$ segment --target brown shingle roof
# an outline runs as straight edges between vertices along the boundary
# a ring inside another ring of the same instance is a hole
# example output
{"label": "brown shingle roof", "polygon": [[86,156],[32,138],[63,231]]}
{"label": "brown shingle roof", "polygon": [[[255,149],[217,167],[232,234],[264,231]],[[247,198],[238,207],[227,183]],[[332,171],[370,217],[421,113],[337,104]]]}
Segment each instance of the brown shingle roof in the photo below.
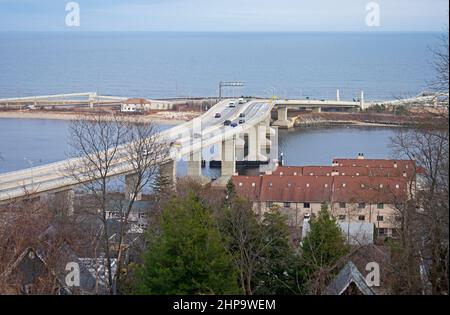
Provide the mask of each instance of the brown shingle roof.
{"label": "brown shingle roof", "polygon": [[333,201],[336,202],[361,203],[386,203],[393,204],[405,201],[407,196],[407,180],[401,177],[390,178],[384,177],[354,176],[335,176],[333,184]]}
{"label": "brown shingle roof", "polygon": [[332,178],[325,176],[281,176],[268,175],[262,176],[260,197],[260,201],[264,202],[269,201],[296,202],[323,202],[330,200],[331,192]]}
{"label": "brown shingle roof", "polygon": [[232,180],[238,194],[252,201],[257,201],[260,199],[260,195],[262,176],[232,176]]}
{"label": "brown shingle roof", "polygon": [[407,180],[402,177],[395,177],[391,178],[385,177],[353,176],[293,176],[266,175],[262,176],[234,176],[233,179],[238,194],[247,198],[252,201],[267,202],[271,201],[276,202],[315,202],[320,203],[324,202],[371,203],[388,203],[393,204],[405,201],[407,197]]}

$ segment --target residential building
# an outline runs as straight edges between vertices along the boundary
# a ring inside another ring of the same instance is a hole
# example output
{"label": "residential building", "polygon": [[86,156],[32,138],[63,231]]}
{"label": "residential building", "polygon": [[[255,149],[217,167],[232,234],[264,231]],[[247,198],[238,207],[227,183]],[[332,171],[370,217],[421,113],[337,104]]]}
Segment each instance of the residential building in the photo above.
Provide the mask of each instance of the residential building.
{"label": "residential building", "polygon": [[332,166],[280,166],[271,175],[251,176],[234,176],[232,180],[238,193],[252,201],[255,212],[262,214],[276,205],[287,216],[289,225],[293,227],[302,228],[304,218],[317,215],[323,204],[327,204],[331,212],[341,224],[352,226],[356,223],[362,224],[366,223],[375,225],[377,236],[392,236],[398,226],[398,208],[405,203],[414,191],[411,187],[415,186],[415,161],[373,160],[360,159],[335,159]]}
{"label": "residential building", "polygon": [[171,110],[174,106],[172,102],[163,101],[159,100],[148,100],[144,98],[131,98],[124,101],[121,105],[121,112],[128,113],[134,113],[143,112],[151,110]]}

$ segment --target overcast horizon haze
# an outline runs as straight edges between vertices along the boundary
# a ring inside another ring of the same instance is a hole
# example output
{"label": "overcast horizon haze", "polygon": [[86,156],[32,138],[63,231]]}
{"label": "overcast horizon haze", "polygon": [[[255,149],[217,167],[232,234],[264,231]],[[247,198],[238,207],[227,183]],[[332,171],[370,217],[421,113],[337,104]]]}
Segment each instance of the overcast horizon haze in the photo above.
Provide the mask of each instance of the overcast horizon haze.
{"label": "overcast horizon haze", "polygon": [[[276,1],[266,0],[188,0],[133,0],[129,1],[111,0],[106,3],[99,0],[78,0],[80,11],[80,27],[68,27],[65,22],[67,14],[66,4],[71,1],[61,0],[0,0],[0,31],[99,31],[190,32],[361,32],[365,31],[406,32],[439,32],[445,29],[448,19],[448,0],[378,0],[374,1],[362,0],[344,0],[340,1],[328,0],[315,1],[309,0],[280,0]],[[365,19],[371,10],[366,7],[372,3],[379,4],[379,26],[368,26]]]}

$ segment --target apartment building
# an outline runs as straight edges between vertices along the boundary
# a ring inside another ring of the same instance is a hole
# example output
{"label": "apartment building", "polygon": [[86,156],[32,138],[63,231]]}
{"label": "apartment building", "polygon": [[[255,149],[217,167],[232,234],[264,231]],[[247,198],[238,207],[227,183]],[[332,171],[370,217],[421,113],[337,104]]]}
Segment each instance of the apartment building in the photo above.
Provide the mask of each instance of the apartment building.
{"label": "apartment building", "polygon": [[347,222],[374,223],[378,236],[392,236],[399,223],[399,209],[408,199],[412,191],[411,187],[415,185],[415,161],[373,160],[360,158],[356,159],[335,159],[332,166],[279,166],[272,174],[257,176],[234,176],[232,180],[238,193],[252,201],[255,212],[262,214],[275,205],[287,216],[289,226],[302,228],[304,217],[313,216],[320,211],[322,204],[327,204],[331,212],[339,222]]}

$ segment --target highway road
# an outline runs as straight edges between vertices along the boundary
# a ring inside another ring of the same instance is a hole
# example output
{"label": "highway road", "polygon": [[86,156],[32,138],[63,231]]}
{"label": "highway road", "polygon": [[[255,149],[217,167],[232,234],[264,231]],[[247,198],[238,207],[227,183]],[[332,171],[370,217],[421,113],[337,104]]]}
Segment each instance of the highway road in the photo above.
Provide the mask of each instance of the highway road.
{"label": "highway road", "polygon": [[[244,132],[269,117],[273,104],[269,101],[250,101],[244,104],[237,104],[234,108],[229,106],[229,99],[220,102],[198,118],[164,131],[158,135],[168,143],[176,141],[182,145],[178,148],[172,148],[171,159],[178,159],[191,153],[221,142],[222,140]],[[78,159],[71,159],[18,171],[0,174],[0,201],[21,197],[29,192],[36,193],[51,191],[56,191],[65,187],[70,187],[77,184],[74,179],[66,175],[68,163],[77,163]],[[129,173],[132,169],[125,153],[119,150],[110,176],[116,176]],[[224,125],[225,119],[238,123],[240,113],[245,113],[245,123],[234,127]],[[221,118],[215,118],[216,113],[221,113]],[[201,136],[193,134],[201,134]]]}

